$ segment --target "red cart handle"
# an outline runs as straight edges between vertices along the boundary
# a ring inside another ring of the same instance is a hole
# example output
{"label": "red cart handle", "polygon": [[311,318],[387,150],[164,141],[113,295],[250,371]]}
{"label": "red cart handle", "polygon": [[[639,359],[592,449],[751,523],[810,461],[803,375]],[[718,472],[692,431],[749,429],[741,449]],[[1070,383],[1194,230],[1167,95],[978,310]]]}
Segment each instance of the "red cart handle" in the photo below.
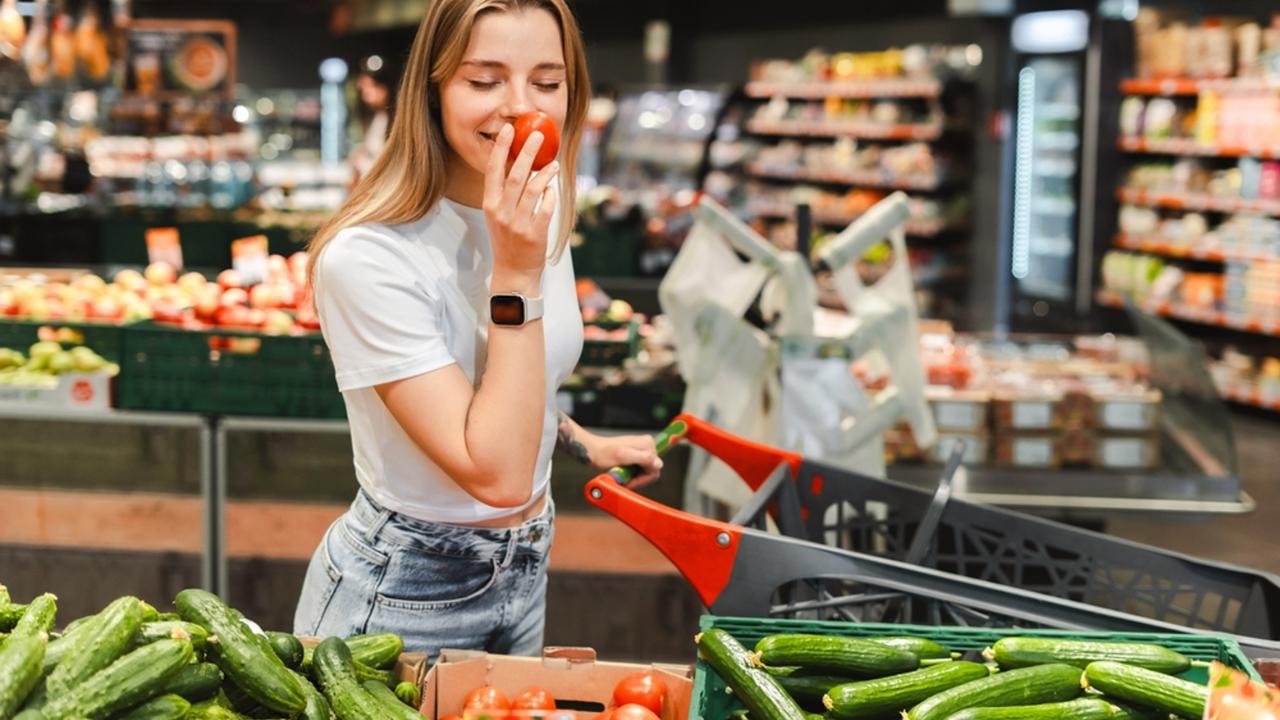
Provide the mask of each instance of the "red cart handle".
{"label": "red cart handle", "polygon": [[[801,455],[765,445],[732,434],[688,413],[681,413],[654,439],[659,454],[665,452],[667,448],[685,439],[706,450],[732,468],[753,491],[758,490],[781,463],[786,462],[790,467],[793,479],[797,476],[802,459]],[[609,472],[619,484],[626,484],[633,476],[634,468],[615,468]]]}
{"label": "red cart handle", "polygon": [[741,527],[683,512],[646,498],[623,486],[610,474],[602,474],[589,481],[584,488],[587,501],[611,514],[643,536],[669,559],[691,584],[705,605],[711,607],[729,582],[736,560],[742,531]]}

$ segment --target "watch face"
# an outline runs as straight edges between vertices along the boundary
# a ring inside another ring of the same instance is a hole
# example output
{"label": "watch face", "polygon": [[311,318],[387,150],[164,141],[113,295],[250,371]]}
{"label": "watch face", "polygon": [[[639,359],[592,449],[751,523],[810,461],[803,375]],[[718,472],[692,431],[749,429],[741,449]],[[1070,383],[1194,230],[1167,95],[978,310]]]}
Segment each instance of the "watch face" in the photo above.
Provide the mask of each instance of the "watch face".
{"label": "watch face", "polygon": [[522,325],[524,321],[524,303],[520,297],[507,295],[495,295],[490,298],[490,315],[493,322],[499,325]]}

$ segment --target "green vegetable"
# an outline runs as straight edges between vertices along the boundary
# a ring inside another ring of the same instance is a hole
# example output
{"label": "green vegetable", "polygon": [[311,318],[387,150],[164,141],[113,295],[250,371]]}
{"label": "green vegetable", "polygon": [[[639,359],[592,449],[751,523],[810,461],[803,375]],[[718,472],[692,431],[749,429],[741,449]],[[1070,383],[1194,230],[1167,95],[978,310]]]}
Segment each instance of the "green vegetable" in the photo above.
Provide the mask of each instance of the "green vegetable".
{"label": "green vegetable", "polygon": [[1203,716],[1208,697],[1208,689],[1201,685],[1143,668],[1112,661],[1098,661],[1088,665],[1084,672],[1084,684],[1101,692],[1108,696],[1182,717],[1196,719]]}
{"label": "green vegetable", "polygon": [[111,665],[128,650],[142,623],[143,612],[140,600],[131,596],[124,596],[114,601],[96,615],[88,619],[64,636],[70,642],[69,647],[58,647],[63,659],[49,672],[46,684],[50,696],[62,696],[70,693],[72,689],[101,670]]}
{"label": "green vegetable", "polygon": [[179,612],[185,620],[198,624],[217,638],[217,643],[210,643],[208,654],[228,678],[263,706],[271,710],[291,715],[301,712],[306,704],[306,698],[298,680],[275,654],[269,642],[263,637],[256,634],[245,624],[241,615],[222,602],[216,595],[200,589],[189,589],[179,592],[175,602]]}
{"label": "green vegetable", "polygon": [[822,709],[822,697],[833,687],[850,682],[851,678],[819,674],[811,674],[796,666],[777,668],[766,665],[763,670],[775,678],[780,686],[804,709]]}
{"label": "green vegetable", "polygon": [[393,633],[377,633],[355,636],[344,640],[351,652],[353,660],[375,668],[387,669],[393,666],[403,651],[404,643],[401,637]]}
{"label": "green vegetable", "polygon": [[948,659],[959,656],[959,653],[953,653],[946,647],[932,640],[925,638],[902,636],[892,637],[869,637],[864,639],[869,641],[909,652],[921,659]]}
{"label": "green vegetable", "polygon": [[294,671],[295,676],[299,678],[307,698],[307,704],[300,716],[300,720],[332,720],[334,716],[329,703],[324,696],[312,683],[299,673]]}
{"label": "green vegetable", "polygon": [[823,705],[833,716],[847,720],[855,720],[899,713],[943,691],[990,676],[988,668],[978,663],[955,661],[940,664],[914,671],[882,678],[847,683],[833,687],[823,699]]}
{"label": "green vegetable", "polygon": [[187,714],[191,706],[189,701],[175,694],[165,694],[156,697],[120,716],[120,720],[182,720]]}
{"label": "green vegetable", "polygon": [[266,631],[267,639],[276,655],[287,668],[294,669],[300,667],[304,654],[304,649],[300,640],[293,634],[275,631]]}
{"label": "green vegetable", "polygon": [[78,718],[101,720],[145,702],[162,693],[169,680],[181,668],[194,660],[194,651],[190,641],[172,639],[158,641],[132,651],[76,686],[74,692],[57,694],[51,691],[48,704],[44,707],[44,714],[48,720],[72,720]]}
{"label": "green vegetable", "polygon": [[747,650],[727,632],[718,628],[712,628],[698,635],[695,639],[700,657],[716,672],[743,702],[756,720],[805,720],[806,714],[786,692],[775,678],[757,666],[758,658]]}
{"label": "green vegetable", "polygon": [[379,720],[383,717],[380,704],[360,684],[356,677],[355,669],[350,650],[340,638],[333,637],[323,640],[317,647],[313,656],[314,670],[320,687],[339,720]]}
{"label": "green vegetable", "polygon": [[11,638],[0,651],[0,690],[0,718],[9,718],[13,716],[39,682],[41,677],[43,656],[47,643],[47,636],[17,636]]}
{"label": "green vegetable", "polygon": [[380,707],[382,716],[388,720],[421,720],[422,716],[417,710],[411,708],[400,701],[393,691],[384,684],[374,681],[368,681],[361,684],[364,688],[373,698]]}
{"label": "green vegetable", "polygon": [[988,677],[971,681],[936,694],[918,704],[905,714],[904,720],[942,720],[959,711],[975,707],[996,707],[1059,702],[1073,699],[1081,694],[1081,671],[1073,666],[1062,664],[1049,664],[1001,672]]}
{"label": "green vegetable", "polygon": [[170,638],[190,640],[197,652],[203,652],[209,637],[209,632],[199,624],[178,620],[160,620],[151,622],[144,622],[141,627],[135,640],[136,644],[146,644],[157,640]]}
{"label": "green vegetable", "polygon": [[37,637],[43,635],[47,644],[49,634],[54,626],[57,610],[56,596],[46,593],[35,598],[27,606],[22,616],[14,626],[6,642],[18,637]]}
{"label": "green vegetable", "polygon": [[857,638],[797,634],[777,634],[762,638],[754,647],[759,659],[764,665],[799,666],[809,670],[821,670],[837,674],[849,674],[865,677],[877,677],[911,671],[919,668],[919,658],[912,653],[882,644]]}
{"label": "green vegetable", "polygon": [[1181,674],[1191,668],[1191,660],[1182,654],[1155,644],[1141,643],[1088,641],[1048,638],[1008,637],[996,642],[989,653],[984,653],[988,658],[993,659],[1003,668],[1016,668],[1058,662],[1073,665],[1083,669],[1091,662],[1105,660],[1121,662],[1168,674]]}
{"label": "green vegetable", "polygon": [[1079,698],[1075,700],[1065,702],[1018,706],[971,708],[951,715],[947,720],[1115,720],[1117,708],[1104,700],[1096,698]]}
{"label": "green vegetable", "polygon": [[394,689],[394,693],[399,700],[408,706],[416,709],[421,705],[421,692],[415,683],[406,681],[398,684]]}
{"label": "green vegetable", "polygon": [[201,701],[209,698],[217,694],[224,680],[224,676],[222,672],[215,664],[207,662],[188,664],[180,669],[169,680],[163,689],[164,693],[178,695],[190,701]]}

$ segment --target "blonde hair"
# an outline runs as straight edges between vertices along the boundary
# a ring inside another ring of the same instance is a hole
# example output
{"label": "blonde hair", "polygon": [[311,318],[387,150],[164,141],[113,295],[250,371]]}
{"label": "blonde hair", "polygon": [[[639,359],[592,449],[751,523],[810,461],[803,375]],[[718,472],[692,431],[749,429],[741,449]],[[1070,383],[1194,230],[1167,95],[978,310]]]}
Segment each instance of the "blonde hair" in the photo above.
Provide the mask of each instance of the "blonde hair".
{"label": "blonde hair", "polygon": [[449,151],[440,117],[440,89],[459,68],[475,22],[482,13],[540,9],[548,11],[559,24],[566,67],[567,111],[561,138],[558,189],[560,220],[552,255],[557,259],[563,252],[574,227],[576,212],[576,162],[586,116],[590,90],[584,47],[576,20],[563,0],[434,0],[421,21],[400,84],[394,118],[383,151],[369,172],[360,180],[339,210],[320,229],[307,246],[311,258],[307,285],[313,284],[316,262],[325,247],[341,229],[365,223],[401,224],[419,219],[440,201],[446,186],[446,163]]}

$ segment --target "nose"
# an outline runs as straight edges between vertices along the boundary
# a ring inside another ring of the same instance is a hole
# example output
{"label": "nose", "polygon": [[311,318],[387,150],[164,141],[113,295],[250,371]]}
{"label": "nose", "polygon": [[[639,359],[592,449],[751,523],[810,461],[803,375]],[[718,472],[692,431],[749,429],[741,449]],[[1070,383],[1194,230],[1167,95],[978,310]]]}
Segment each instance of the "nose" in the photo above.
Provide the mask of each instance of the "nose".
{"label": "nose", "polygon": [[531,101],[530,92],[525,82],[513,82],[508,84],[508,88],[502,110],[505,119],[510,121],[535,109]]}

